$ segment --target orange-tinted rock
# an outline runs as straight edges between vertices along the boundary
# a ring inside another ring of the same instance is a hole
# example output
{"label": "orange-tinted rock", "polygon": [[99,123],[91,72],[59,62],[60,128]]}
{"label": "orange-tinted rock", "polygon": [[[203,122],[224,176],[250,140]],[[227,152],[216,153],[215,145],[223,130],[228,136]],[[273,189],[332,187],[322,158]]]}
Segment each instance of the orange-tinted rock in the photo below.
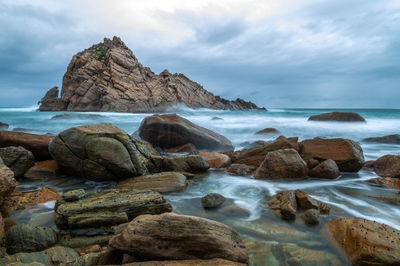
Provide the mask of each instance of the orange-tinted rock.
{"label": "orange-tinted rock", "polygon": [[353,265],[400,265],[400,231],[387,225],[383,224],[377,222],[359,218],[337,218],[326,224],[322,229],[321,232],[335,250]]}
{"label": "orange-tinted rock", "polygon": [[380,178],[375,178],[367,180],[364,182],[372,183],[378,185],[378,186],[387,188],[391,189],[395,189],[400,190],[400,178],[384,177],[378,177]]}
{"label": "orange-tinted rock", "polygon": [[330,206],[327,204],[323,202],[317,200],[308,195],[307,193],[301,190],[297,189],[295,192],[296,199],[298,204],[298,208],[304,210],[313,209],[317,209],[322,214],[329,214],[330,210]]}
{"label": "orange-tinted rock", "polygon": [[231,163],[231,161],[230,157],[224,154],[216,152],[200,152],[199,155],[200,155],[206,159],[210,166],[210,168],[224,168],[228,167]]}
{"label": "orange-tinted rock", "polygon": [[278,191],[274,197],[268,201],[268,204],[274,213],[279,217],[285,220],[296,220],[297,204],[296,197],[294,191]]}
{"label": "orange-tinted rock", "polygon": [[335,161],[341,171],[346,172],[357,172],[363,167],[364,163],[364,157],[363,152],[359,144],[351,140],[342,138],[330,139],[315,138],[313,139],[305,140],[300,143],[301,149],[300,153],[302,157],[306,160],[312,158],[317,160],[321,162],[328,159],[331,159]]}
{"label": "orange-tinted rock", "polygon": [[52,178],[56,177],[56,173],[58,169],[58,165],[56,161],[54,160],[45,160],[47,161],[43,161],[36,164],[32,167],[24,174],[24,178],[31,179],[41,179]]}
{"label": "orange-tinted rock", "polygon": [[176,153],[197,152],[197,150],[195,146],[191,143],[188,143],[180,146],[174,147],[168,149],[168,153]]}
{"label": "orange-tinted rock", "polygon": [[248,166],[244,164],[240,164],[236,165],[233,165],[227,168],[226,171],[228,173],[231,175],[238,176],[246,176],[251,174],[254,170]]}
{"label": "orange-tinted rock", "polygon": [[255,133],[260,135],[267,134],[278,134],[280,133],[277,129],[273,128],[267,128],[263,129]]}
{"label": "orange-tinted rock", "polygon": [[49,201],[53,201],[57,200],[58,196],[58,192],[52,189],[44,187],[37,191],[31,192],[22,193],[24,192],[15,192],[10,195],[4,205],[5,210],[10,211],[21,210],[40,203],[44,203]]}
{"label": "orange-tinted rock", "polygon": [[364,164],[364,167],[369,168],[374,168],[374,165],[375,161],[371,160],[370,161],[366,161]]}
{"label": "orange-tinted rock", "polygon": [[334,160],[329,159],[324,161],[310,170],[308,174],[311,178],[312,177],[327,179],[335,179],[340,176],[340,172],[338,167]]}
{"label": "orange-tinted rock", "polygon": [[318,115],[314,115],[308,118],[310,119],[307,120],[314,121],[329,121],[348,122],[366,122],[366,120],[360,115],[356,113],[348,112],[332,112],[330,113],[326,113]]}
{"label": "orange-tinted rock", "polygon": [[400,177],[400,156],[398,155],[386,155],[377,159],[374,164],[374,170],[379,176],[384,177]]}

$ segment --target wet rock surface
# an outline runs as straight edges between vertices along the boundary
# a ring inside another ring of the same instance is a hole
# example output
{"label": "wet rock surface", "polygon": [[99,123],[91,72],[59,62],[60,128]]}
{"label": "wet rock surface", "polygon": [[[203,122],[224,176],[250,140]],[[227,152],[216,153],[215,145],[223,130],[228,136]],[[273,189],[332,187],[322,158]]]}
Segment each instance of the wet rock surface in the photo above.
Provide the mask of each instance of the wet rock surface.
{"label": "wet rock surface", "polygon": [[400,156],[398,155],[386,155],[377,159],[374,163],[374,170],[379,176],[384,177],[400,177]]}
{"label": "wet rock surface", "polygon": [[387,188],[391,189],[395,189],[400,191],[400,178],[384,177],[378,177],[380,178],[375,178],[364,181],[366,182],[377,185],[378,186]]}
{"label": "wet rock surface", "polygon": [[3,160],[4,163],[14,172],[14,176],[17,178],[22,177],[25,173],[30,168],[34,165],[34,157],[32,153],[24,148],[20,146],[19,147],[11,146],[9,147],[0,148],[0,156]]}
{"label": "wet rock surface", "polygon": [[216,208],[221,206],[225,201],[226,200],[225,197],[217,193],[210,193],[203,197],[202,197],[201,201],[203,208],[210,209]]}
{"label": "wet rock surface", "polygon": [[310,116],[308,120],[311,121],[329,121],[348,122],[366,122],[366,120],[360,115],[356,113],[348,112],[331,112],[329,113],[325,113],[323,114]]}
{"label": "wet rock surface", "polygon": [[205,158],[210,166],[210,168],[224,168],[228,167],[231,163],[231,161],[230,157],[224,154],[216,152],[200,152],[199,155]]}

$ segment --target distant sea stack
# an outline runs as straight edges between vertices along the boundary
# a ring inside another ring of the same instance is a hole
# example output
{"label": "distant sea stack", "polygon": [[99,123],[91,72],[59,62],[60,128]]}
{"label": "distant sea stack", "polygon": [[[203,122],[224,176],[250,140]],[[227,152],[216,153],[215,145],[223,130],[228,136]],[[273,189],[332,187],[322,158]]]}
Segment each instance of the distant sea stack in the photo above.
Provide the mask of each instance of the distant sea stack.
{"label": "distant sea stack", "polygon": [[223,110],[266,110],[252,103],[238,98],[234,101],[226,100],[207,91],[199,84],[191,80],[182,74],[172,74],[165,70],[158,75],[152,72],[150,68],[143,66],[128,47],[118,37],[114,37],[112,40],[105,38],[103,43],[99,43],[77,54],[73,57],[63,78],[61,98],[58,98],[58,87],[49,90],[39,103],[39,111],[103,111],[126,112],[165,112],[170,107],[176,104],[182,103],[191,108],[205,108]]}

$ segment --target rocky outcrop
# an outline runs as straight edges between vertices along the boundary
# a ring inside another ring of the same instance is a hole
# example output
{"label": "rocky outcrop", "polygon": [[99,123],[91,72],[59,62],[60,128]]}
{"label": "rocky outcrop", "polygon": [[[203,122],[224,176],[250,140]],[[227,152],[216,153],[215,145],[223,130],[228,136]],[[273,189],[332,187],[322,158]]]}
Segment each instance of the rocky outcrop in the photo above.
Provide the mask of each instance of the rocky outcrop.
{"label": "rocky outcrop", "polygon": [[210,166],[210,168],[224,168],[228,167],[231,163],[231,161],[230,157],[224,154],[216,152],[200,152],[199,155],[205,158]]}
{"label": "rocky outcrop", "polygon": [[228,139],[221,135],[205,128],[199,126],[175,114],[167,114],[165,115],[154,115],[146,117],[141,123],[139,130],[139,134],[142,139],[148,141],[155,147],[159,147],[163,149],[166,149],[191,143],[199,150],[234,150],[232,144]]}
{"label": "rocky outcrop", "polygon": [[123,251],[140,258],[149,259],[170,259],[174,260],[179,259],[206,259],[219,258],[237,262],[248,263],[248,257],[247,252],[238,233],[228,226],[218,222],[198,217],[174,214],[175,213],[166,213],[159,215],[143,215],[136,218],[115,236],[111,239],[109,244],[112,248]]}
{"label": "rocky outcrop", "polygon": [[348,112],[332,112],[330,113],[325,113],[323,114],[310,116],[308,120],[311,121],[329,121],[348,122],[366,122],[366,120],[360,115],[356,113]]}
{"label": "rocky outcrop", "polygon": [[17,146],[21,146],[33,153],[36,160],[43,160],[52,159],[48,150],[48,145],[52,137],[43,135],[38,135],[20,132],[6,131],[0,131],[0,148],[2,147]]}
{"label": "rocky outcrop", "polygon": [[337,165],[334,160],[330,159],[328,159],[319,164],[310,170],[308,174],[311,177],[313,177],[325,179],[335,179],[340,176],[340,171]]}
{"label": "rocky outcrop", "polygon": [[339,254],[343,255],[343,258],[353,265],[400,265],[400,231],[387,225],[383,224],[377,222],[359,218],[337,218],[328,223],[322,228],[321,232],[329,242],[333,248],[337,250]]}
{"label": "rocky outcrop", "polygon": [[62,195],[56,203],[55,208],[55,215],[56,223],[59,228],[84,228],[108,226],[125,223],[138,216],[144,214],[157,214],[172,211],[172,206],[158,192],[152,191],[141,191],[133,189],[110,189],[99,192],[87,192],[82,189],[78,190],[70,191]]}
{"label": "rocky outcrop", "polygon": [[379,176],[384,177],[400,177],[400,156],[398,155],[386,155],[377,159],[374,163],[374,170]]}
{"label": "rocky outcrop", "polygon": [[225,197],[217,193],[211,193],[201,198],[201,201],[203,208],[210,209],[216,208],[221,206],[225,201],[226,200]]}
{"label": "rocky outcrop", "polygon": [[359,144],[351,140],[341,138],[329,139],[315,138],[302,141],[300,144],[301,149],[300,153],[301,157],[305,160],[314,159],[320,162],[330,159],[334,160],[341,171],[346,172],[357,172],[363,167],[364,163],[364,158],[363,151]]}
{"label": "rocky outcrop", "polygon": [[399,134],[395,134],[393,135],[389,135],[381,137],[374,137],[366,138],[361,141],[365,142],[377,143],[392,144],[400,144],[400,136]]}
{"label": "rocky outcrop", "polygon": [[377,185],[378,186],[391,189],[395,189],[400,191],[400,178],[384,177],[378,177],[380,178],[375,178],[367,180],[365,182]]}
{"label": "rocky outcrop", "polygon": [[29,151],[22,147],[17,147],[12,146],[8,147],[0,148],[0,156],[7,167],[8,167],[14,172],[14,176],[17,178],[22,177],[28,169],[32,167],[34,164],[34,158],[33,154]]}
{"label": "rocky outcrop", "polygon": [[255,179],[298,179],[307,177],[308,168],[306,163],[300,156],[296,150],[292,149],[280,149],[280,150],[268,152],[264,160],[254,174]]}
{"label": "rocky outcrop", "polygon": [[236,110],[263,109],[250,102],[239,99],[231,101],[213,95],[197,83],[192,81],[182,74],[172,74],[165,70],[157,76],[147,67],[143,67],[128,47],[118,37],[114,37],[112,40],[105,38],[103,43],[97,44],[75,55],[72,59],[63,78],[61,98],[56,98],[59,89],[52,88],[40,102],[39,111],[105,111],[128,112],[163,112],[175,104],[182,103],[191,108],[208,108],[213,109]]}

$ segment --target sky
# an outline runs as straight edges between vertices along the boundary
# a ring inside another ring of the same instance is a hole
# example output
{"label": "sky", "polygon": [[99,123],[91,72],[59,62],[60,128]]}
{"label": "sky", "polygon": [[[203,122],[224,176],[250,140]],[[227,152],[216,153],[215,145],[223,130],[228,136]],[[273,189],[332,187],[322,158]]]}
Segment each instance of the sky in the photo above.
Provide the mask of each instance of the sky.
{"label": "sky", "polygon": [[268,108],[399,108],[400,92],[400,0],[377,1],[373,0],[228,0],[171,0],[167,1],[155,0],[77,0],[61,1],[39,0],[0,0],[0,107],[23,107],[34,106],[51,86],[62,86],[62,77],[72,56],[82,50],[102,41],[104,37],[119,36],[128,46],[143,65],[150,67],[156,74],[167,68],[171,73],[182,73],[216,95],[231,99],[242,98]]}

